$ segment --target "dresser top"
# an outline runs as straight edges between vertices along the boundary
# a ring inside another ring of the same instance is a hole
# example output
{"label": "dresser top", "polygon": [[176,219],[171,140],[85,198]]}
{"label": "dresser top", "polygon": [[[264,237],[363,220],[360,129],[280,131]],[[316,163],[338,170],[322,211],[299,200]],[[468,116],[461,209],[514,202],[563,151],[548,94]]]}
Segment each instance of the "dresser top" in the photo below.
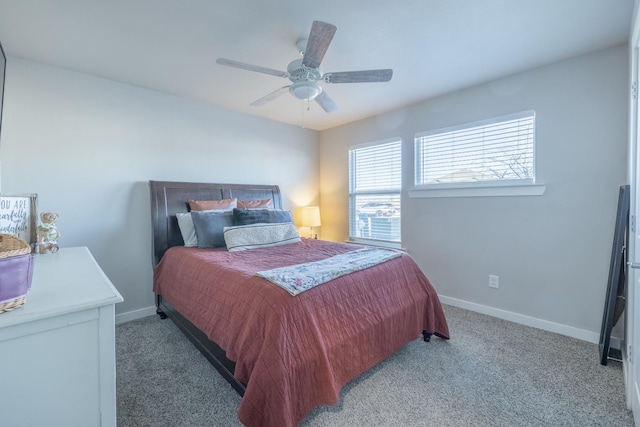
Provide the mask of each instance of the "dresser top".
{"label": "dresser top", "polygon": [[0,313],[0,328],[11,325],[33,321],[41,319],[117,303],[123,301],[122,297],[104,273],[86,247],[75,247],[71,248],[61,248],[56,254],[34,254],[34,265],[32,285],[26,296],[26,301],[24,305],[9,312]]}

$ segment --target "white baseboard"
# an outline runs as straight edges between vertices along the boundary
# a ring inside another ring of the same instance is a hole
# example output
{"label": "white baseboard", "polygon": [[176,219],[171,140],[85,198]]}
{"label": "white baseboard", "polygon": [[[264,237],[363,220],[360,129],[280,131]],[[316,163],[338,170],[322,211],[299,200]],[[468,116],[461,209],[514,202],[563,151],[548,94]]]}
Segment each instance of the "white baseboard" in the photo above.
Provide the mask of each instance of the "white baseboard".
{"label": "white baseboard", "polygon": [[118,324],[138,319],[156,314],[156,307],[154,306],[118,314],[115,317],[115,323]]}
{"label": "white baseboard", "polygon": [[[442,303],[476,312],[536,328],[560,334],[593,343],[598,344],[600,339],[600,334],[598,333],[585,330],[528,316],[479,304],[440,295],[439,298]],[[620,340],[612,336],[610,343],[610,348],[620,348]]]}

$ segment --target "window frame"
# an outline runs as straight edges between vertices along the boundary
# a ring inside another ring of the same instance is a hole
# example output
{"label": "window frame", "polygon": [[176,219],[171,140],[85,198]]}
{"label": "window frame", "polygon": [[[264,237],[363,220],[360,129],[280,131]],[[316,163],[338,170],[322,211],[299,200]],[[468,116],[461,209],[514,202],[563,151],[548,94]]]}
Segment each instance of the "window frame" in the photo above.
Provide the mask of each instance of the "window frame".
{"label": "window frame", "polygon": [[[348,196],[349,204],[348,211],[349,219],[348,224],[349,242],[378,246],[401,248],[402,240],[402,216],[401,212],[403,184],[402,161],[403,141],[401,137],[396,137],[387,139],[353,145],[348,148]],[[354,160],[352,156],[353,151],[370,147],[393,143],[398,143],[400,152],[399,157],[400,180],[398,189],[368,190],[364,190],[356,191],[354,187]],[[356,218],[355,200],[357,196],[397,196],[399,201],[399,225],[400,229],[398,237],[398,241],[372,238],[360,237],[352,235],[353,225]]]}
{"label": "window frame", "polygon": [[[543,195],[546,188],[545,184],[536,183],[537,175],[536,147],[537,143],[537,119],[535,110],[527,110],[519,112],[490,118],[416,133],[414,137],[414,173],[413,188],[408,190],[409,197],[465,197],[488,196],[510,196]],[[432,183],[426,184],[419,182],[418,178],[422,175],[421,147],[423,143],[420,139],[430,135],[435,135],[463,130],[520,119],[533,116],[532,167],[532,174],[531,178],[513,179],[501,179],[470,182]]]}

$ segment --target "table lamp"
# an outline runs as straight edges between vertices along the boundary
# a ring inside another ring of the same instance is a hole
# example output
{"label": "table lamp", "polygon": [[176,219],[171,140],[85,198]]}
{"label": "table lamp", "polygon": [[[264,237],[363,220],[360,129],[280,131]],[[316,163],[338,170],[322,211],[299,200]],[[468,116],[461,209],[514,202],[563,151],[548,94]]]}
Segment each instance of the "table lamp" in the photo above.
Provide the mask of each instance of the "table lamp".
{"label": "table lamp", "polygon": [[309,238],[313,238],[317,239],[317,234],[313,235],[313,228],[321,226],[320,210],[318,206],[308,206],[302,208],[301,223],[301,227],[309,227],[310,231]]}

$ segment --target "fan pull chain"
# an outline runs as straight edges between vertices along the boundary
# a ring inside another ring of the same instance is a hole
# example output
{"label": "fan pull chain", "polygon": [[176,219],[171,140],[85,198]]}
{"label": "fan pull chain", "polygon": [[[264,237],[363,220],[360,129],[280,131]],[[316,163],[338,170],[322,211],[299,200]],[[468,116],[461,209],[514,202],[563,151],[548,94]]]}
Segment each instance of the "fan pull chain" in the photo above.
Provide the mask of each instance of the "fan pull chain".
{"label": "fan pull chain", "polygon": [[[310,109],[311,87],[307,87],[307,91],[308,91],[306,102],[307,102],[306,111],[310,111]],[[304,99],[302,103],[301,102],[302,108],[302,128],[306,128],[305,117]]]}

